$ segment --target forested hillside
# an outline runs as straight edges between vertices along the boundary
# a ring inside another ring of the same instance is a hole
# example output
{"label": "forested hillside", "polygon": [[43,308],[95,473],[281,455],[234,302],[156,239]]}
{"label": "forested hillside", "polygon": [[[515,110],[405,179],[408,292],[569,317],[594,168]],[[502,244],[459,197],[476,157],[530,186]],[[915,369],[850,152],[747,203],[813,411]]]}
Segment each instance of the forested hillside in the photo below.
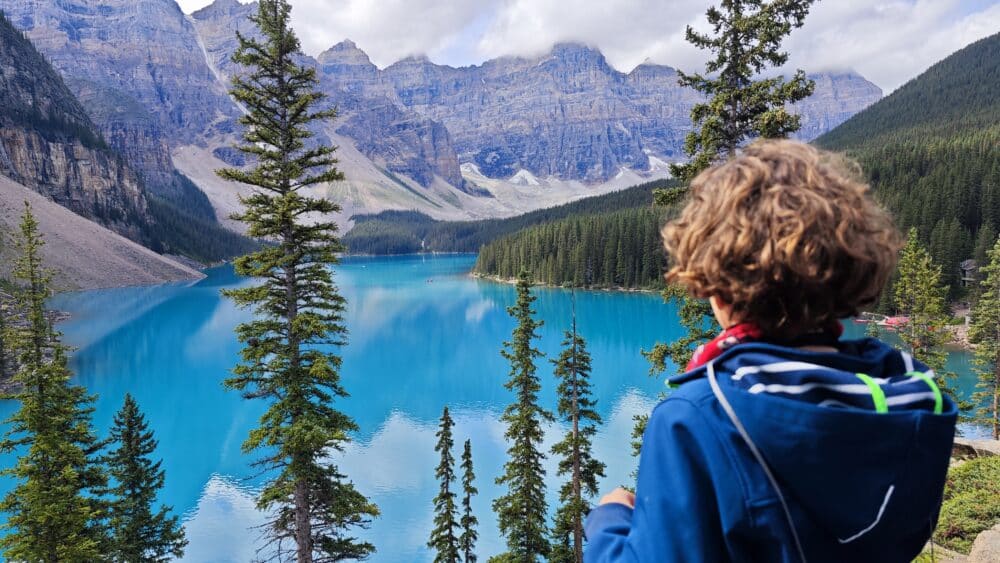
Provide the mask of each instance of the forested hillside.
{"label": "forested hillside", "polygon": [[673,185],[671,180],[657,180],[616,192],[584,199],[556,207],[544,209],[505,219],[454,222],[438,221],[418,212],[408,211],[388,211],[375,215],[355,216],[356,224],[342,239],[351,254],[400,254],[424,252],[477,252],[482,245],[525,228],[569,217],[651,206],[653,190]]}
{"label": "forested hillside", "polygon": [[822,147],[845,151],[860,162],[879,199],[892,210],[902,228],[916,227],[923,242],[942,266],[948,282],[955,288],[959,281],[958,264],[965,259],[975,257],[982,263],[985,252],[996,238],[1000,220],[1000,56],[1000,33],[974,43],[943,60],[890,95],[816,141]]}
{"label": "forested hillside", "polygon": [[589,287],[622,288],[648,288],[662,286],[666,260],[660,237],[660,228],[664,219],[664,210],[642,207],[601,214],[575,216],[531,227],[481,247],[475,269],[476,274],[513,280],[523,269],[531,272],[534,279],[544,284]]}

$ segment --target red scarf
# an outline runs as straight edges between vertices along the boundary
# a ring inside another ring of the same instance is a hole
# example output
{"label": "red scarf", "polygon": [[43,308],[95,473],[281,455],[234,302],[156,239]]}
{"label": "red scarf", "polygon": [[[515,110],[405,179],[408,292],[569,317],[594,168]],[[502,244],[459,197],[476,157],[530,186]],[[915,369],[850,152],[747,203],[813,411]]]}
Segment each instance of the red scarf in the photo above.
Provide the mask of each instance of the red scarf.
{"label": "red scarf", "polygon": [[[685,370],[690,371],[699,367],[718,357],[727,350],[738,344],[765,340],[763,331],[753,323],[742,323],[724,330],[715,338],[697,348]],[[836,341],[843,334],[843,326],[838,322],[834,322],[828,327],[819,332],[806,335],[802,339],[797,339],[794,345],[804,345],[818,341]]]}

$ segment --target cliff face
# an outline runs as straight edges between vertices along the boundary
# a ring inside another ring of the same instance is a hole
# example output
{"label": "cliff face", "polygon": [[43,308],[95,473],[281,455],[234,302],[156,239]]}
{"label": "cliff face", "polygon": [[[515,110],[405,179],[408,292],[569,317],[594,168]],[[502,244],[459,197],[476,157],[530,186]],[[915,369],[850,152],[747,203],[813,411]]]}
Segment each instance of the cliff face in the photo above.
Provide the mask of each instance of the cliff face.
{"label": "cliff face", "polygon": [[108,148],[85,111],[60,78],[28,41],[4,19],[0,17],[0,173],[84,216],[134,240],[143,240],[143,227],[149,220],[147,205],[139,178],[120,157]]}
{"label": "cliff face", "polygon": [[[646,63],[626,73],[615,70],[597,49],[570,43],[555,46],[549,54],[534,58],[505,57],[462,69],[435,64],[422,57],[411,57],[379,70],[353,42],[344,41],[315,58],[304,57],[302,61],[317,68],[322,88],[341,115],[333,122],[315,128],[320,141],[348,138],[382,179],[402,190],[395,182],[401,175],[455,200],[454,188],[476,196],[491,190],[500,208],[522,195],[506,190],[521,178],[559,181],[570,187],[577,180],[606,186],[617,178],[663,176],[667,161],[680,160],[692,105],[701,100],[697,93],[679,86],[674,68]],[[234,32],[256,33],[248,17],[258,6],[233,0],[222,0],[186,17],[172,0],[0,0],[0,8],[32,39],[60,71],[109,143],[144,177],[150,192],[183,201],[188,195],[177,187],[170,153],[197,144],[229,164],[242,165],[242,157],[228,148],[238,133],[239,108],[227,95],[230,77],[239,71],[229,59],[237,44]],[[815,95],[795,107],[803,113],[801,137],[810,140],[881,97],[879,89],[855,74],[820,74]],[[452,203],[462,212],[482,203],[482,211],[496,207],[477,197],[478,202]],[[396,199],[366,192],[358,194],[358,201]]]}
{"label": "cliff face", "polygon": [[[642,64],[626,75],[612,68],[598,50],[574,43],[556,45],[549,54],[535,59],[501,58],[473,67],[454,68],[436,65],[425,58],[408,58],[379,71],[352,43],[345,41],[319,56],[320,66],[332,87],[360,96],[377,92],[419,115],[443,122],[452,133],[461,162],[474,162],[487,177],[506,178],[524,168],[536,175],[595,181],[606,180],[624,168],[646,170],[655,165],[649,155],[667,159],[682,158],[683,139],[690,128],[690,108],[701,99],[698,93],[679,85],[676,71],[668,66]],[[856,74],[817,74],[816,94],[794,107],[804,118],[800,138],[812,139],[879,99],[882,91]]]}
{"label": "cliff face", "polygon": [[216,124],[235,117],[238,112],[209,68],[194,28],[173,0],[75,0],[71,2],[0,0],[0,7],[16,27],[23,31],[63,76],[112,147],[122,154],[133,167],[141,172],[152,192],[170,197],[176,194],[169,146],[174,143],[194,143]]}
{"label": "cliff face", "polygon": [[[381,92],[362,88],[355,91],[344,91],[326,82],[326,73],[318,72],[328,95],[327,103],[338,107],[339,115],[333,125],[337,132],[355,140],[360,151],[390,172],[408,176],[424,186],[429,186],[437,175],[460,190],[465,186],[449,130],[440,122],[420,115],[384,97]],[[256,3],[242,4],[236,0],[219,0],[213,4],[191,15],[191,21],[196,28],[212,69],[221,81],[227,82],[239,70],[230,59],[237,46],[236,31],[248,36],[256,35],[256,29],[248,17],[258,9]],[[377,70],[362,52],[354,48],[364,60],[358,62],[366,69]],[[313,66],[321,66],[323,61],[304,56],[302,63]],[[323,130],[317,130],[318,135],[323,135]]]}

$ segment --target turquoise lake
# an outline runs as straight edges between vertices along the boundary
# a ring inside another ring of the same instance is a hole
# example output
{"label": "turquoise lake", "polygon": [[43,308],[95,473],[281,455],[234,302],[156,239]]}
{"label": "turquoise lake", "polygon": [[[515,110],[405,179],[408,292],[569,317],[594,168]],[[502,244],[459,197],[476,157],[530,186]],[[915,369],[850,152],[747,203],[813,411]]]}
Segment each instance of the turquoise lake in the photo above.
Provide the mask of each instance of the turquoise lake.
{"label": "turquoise lake", "polygon": [[[464,440],[471,437],[480,496],[473,501],[481,524],[478,550],[482,559],[503,550],[490,503],[500,492],[493,483],[503,463],[506,448],[499,416],[512,395],[502,387],[509,369],[499,352],[514,326],[505,309],[515,300],[514,287],[469,278],[474,255],[344,259],[335,277],[348,302],[349,345],[343,349],[342,382],[351,395],[337,406],[355,419],[361,429],[349,449],[335,458],[342,471],[379,505],[382,514],[363,535],[379,548],[372,561],[403,562],[432,560],[425,544],[432,525],[431,500],[436,493],[434,435],[442,408],[448,404],[456,421],[456,457]],[[244,283],[227,267],[210,270],[200,283],[84,292],[56,296],[52,305],[72,316],[60,326],[66,342],[76,348],[71,360],[78,382],[99,396],[93,423],[104,436],[127,391],[135,396],[156,434],[167,479],[160,498],[184,519],[189,543],[184,562],[246,562],[254,559],[261,516],[254,508],[253,493],[259,483],[239,447],[262,411],[262,406],[223,389],[221,382],[235,363],[239,348],[232,329],[250,315],[219,295],[219,290]],[[679,335],[675,311],[653,293],[576,291],[578,325],[593,357],[593,388],[604,423],[595,442],[596,456],[608,465],[602,489],[629,482],[636,462],[631,456],[630,435],[634,415],[650,411],[663,387],[662,380],[647,376],[648,365],[639,351]],[[548,359],[557,357],[562,334],[571,322],[573,291],[538,288],[536,308],[544,323],[539,347],[548,357],[540,363],[544,405],[555,406],[555,384]],[[963,374],[961,385],[966,392],[973,384],[967,353],[955,353],[950,366]],[[554,505],[557,483],[554,459],[547,460],[550,506]],[[556,424],[546,434],[550,446],[564,430]],[[0,403],[0,414],[7,416],[15,405]],[[10,489],[12,482],[0,480],[0,495]],[[849,325],[849,334],[861,334],[858,325]],[[0,462],[9,467],[13,458],[5,455]]]}

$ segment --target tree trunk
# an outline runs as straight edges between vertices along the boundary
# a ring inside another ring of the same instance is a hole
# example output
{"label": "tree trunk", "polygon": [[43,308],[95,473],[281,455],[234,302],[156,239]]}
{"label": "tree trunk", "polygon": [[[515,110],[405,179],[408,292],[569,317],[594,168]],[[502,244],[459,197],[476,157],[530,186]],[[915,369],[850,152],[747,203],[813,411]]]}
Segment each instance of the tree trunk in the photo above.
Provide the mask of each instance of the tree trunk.
{"label": "tree trunk", "polygon": [[311,524],[309,510],[308,496],[305,482],[299,480],[295,485],[294,493],[295,515],[295,539],[297,546],[297,563],[312,563],[313,557],[313,550],[311,532]]}
{"label": "tree trunk", "polygon": [[[575,502],[579,502],[581,498],[579,435],[579,420],[577,354],[577,342],[576,321],[574,317],[573,326],[573,359],[572,368],[573,386],[572,409],[573,415],[572,419],[573,447],[573,493]],[[576,512],[573,516],[574,522],[574,554],[576,563],[583,563],[583,534],[581,516]]]}
{"label": "tree trunk", "polygon": [[994,376],[994,385],[992,411],[993,416],[992,419],[992,434],[994,440],[1000,440],[1000,363],[995,367]]}

